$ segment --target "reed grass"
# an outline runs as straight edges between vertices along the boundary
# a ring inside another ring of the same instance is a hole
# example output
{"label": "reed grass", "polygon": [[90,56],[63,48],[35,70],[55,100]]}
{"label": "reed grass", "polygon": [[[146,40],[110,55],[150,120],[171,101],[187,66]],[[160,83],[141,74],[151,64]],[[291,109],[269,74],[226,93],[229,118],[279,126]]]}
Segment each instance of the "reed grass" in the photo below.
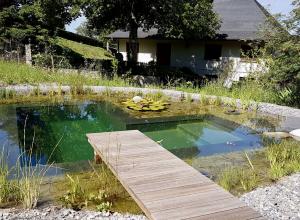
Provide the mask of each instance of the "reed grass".
{"label": "reed grass", "polygon": [[[74,73],[65,73],[53,72],[37,67],[30,67],[24,64],[20,64],[13,62],[9,62],[0,60],[0,83],[5,85],[20,84],[24,84],[37,85],[45,83],[55,83],[59,85],[70,85],[78,90],[84,86],[82,85],[105,86],[136,87],[139,85],[132,83],[130,79],[122,78],[118,76],[111,77],[109,78],[101,75],[97,76],[92,76]],[[278,96],[270,89],[268,85],[265,85],[258,81],[246,81],[234,86],[229,89],[224,87],[222,79],[217,81],[209,82],[204,85],[199,87],[184,83],[174,86],[171,84],[164,86],[165,85],[156,85],[158,84],[146,86],[150,88],[173,89],[185,92],[198,93],[205,95],[211,95],[241,99],[244,104],[245,109],[248,105],[249,101],[264,102],[278,103]],[[13,97],[13,94],[5,94],[5,97]],[[0,92],[0,97],[3,97],[4,92]]]}
{"label": "reed grass", "polygon": [[275,141],[266,140],[266,149],[260,152],[255,153],[251,158],[246,153],[245,162],[249,165],[238,167],[231,167],[224,169],[218,177],[217,181],[221,186],[235,195],[239,195],[252,190],[259,186],[271,183],[278,180],[283,177],[300,171],[300,146],[298,141],[292,140],[283,140],[279,142]]}
{"label": "reed grass", "polygon": [[44,83],[55,83],[59,85],[81,86],[86,85],[90,85],[115,86],[129,86],[131,85],[129,81],[116,76],[108,78],[109,77],[98,75],[100,76],[91,76],[82,74],[74,73],[64,73],[48,71],[44,69],[37,67],[31,67],[25,64],[19,64],[15,62],[11,62],[0,60],[0,83],[7,85],[21,84],[25,84],[36,85]]}

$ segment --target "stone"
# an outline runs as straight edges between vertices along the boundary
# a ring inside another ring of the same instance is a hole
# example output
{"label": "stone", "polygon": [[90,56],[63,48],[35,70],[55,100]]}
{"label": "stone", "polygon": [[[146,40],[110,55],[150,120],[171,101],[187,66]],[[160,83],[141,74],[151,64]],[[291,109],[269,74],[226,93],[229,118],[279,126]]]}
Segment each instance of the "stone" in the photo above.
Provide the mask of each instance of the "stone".
{"label": "stone", "polygon": [[292,135],[293,138],[299,141],[300,141],[300,129],[297,129],[292,131],[291,130],[290,135]]}
{"label": "stone", "polygon": [[139,96],[136,96],[132,98],[132,100],[134,103],[138,103],[141,102],[143,98]]}
{"label": "stone", "polygon": [[289,133],[285,132],[264,132],[263,135],[267,137],[279,139],[283,139],[288,138],[291,136]]}

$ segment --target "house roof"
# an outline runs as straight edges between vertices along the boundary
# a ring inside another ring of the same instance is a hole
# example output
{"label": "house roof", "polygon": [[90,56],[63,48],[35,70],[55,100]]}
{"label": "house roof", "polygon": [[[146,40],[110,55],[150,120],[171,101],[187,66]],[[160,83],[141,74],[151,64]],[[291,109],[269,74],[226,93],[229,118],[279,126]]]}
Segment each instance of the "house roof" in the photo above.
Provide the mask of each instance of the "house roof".
{"label": "house roof", "polygon": [[[268,16],[268,12],[255,0],[214,0],[213,5],[216,12],[220,17],[222,22],[221,27],[218,32],[218,36],[223,39],[230,40],[256,40],[260,38],[258,32],[260,26],[264,24]],[[159,38],[158,33],[158,29],[153,28],[146,32],[139,28],[138,31],[138,38]],[[107,36],[110,38],[129,38],[129,33],[130,32],[126,31],[119,30]]]}

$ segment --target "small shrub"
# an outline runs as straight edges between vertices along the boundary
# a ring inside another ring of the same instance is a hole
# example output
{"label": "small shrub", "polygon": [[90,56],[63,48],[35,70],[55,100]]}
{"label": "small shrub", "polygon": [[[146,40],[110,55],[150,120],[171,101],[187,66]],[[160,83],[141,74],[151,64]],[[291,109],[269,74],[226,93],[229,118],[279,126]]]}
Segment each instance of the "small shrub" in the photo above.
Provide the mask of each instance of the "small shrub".
{"label": "small shrub", "polygon": [[48,68],[52,68],[52,60],[53,58],[53,63],[55,68],[71,68],[71,66],[67,58],[63,56],[57,55],[52,55],[52,58],[50,54],[38,54],[33,56],[33,62],[38,66]]}

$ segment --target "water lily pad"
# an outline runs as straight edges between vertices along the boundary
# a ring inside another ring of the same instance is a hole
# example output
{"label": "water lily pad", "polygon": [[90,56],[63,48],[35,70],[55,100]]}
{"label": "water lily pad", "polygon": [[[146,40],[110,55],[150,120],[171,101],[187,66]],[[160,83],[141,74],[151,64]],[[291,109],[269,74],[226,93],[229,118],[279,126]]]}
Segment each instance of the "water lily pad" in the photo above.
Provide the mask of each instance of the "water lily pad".
{"label": "water lily pad", "polygon": [[142,99],[137,102],[131,99],[129,99],[126,101],[122,103],[129,109],[137,111],[161,111],[167,108],[168,103],[161,101],[163,100],[155,101],[151,99]]}

